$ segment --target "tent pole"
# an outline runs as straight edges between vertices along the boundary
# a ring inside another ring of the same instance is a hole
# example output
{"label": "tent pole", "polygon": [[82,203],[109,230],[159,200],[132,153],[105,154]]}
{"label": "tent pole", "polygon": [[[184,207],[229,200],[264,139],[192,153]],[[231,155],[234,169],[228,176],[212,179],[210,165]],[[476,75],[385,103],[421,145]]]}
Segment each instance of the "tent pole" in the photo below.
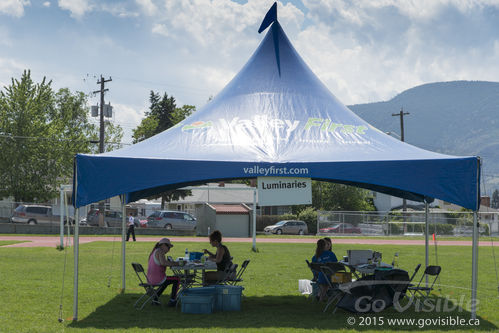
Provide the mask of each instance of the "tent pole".
{"label": "tent pole", "polygon": [[63,205],[64,195],[64,190],[62,185],[61,184],[60,191],[60,248],[62,249],[64,246],[64,209]]}
{"label": "tent pole", "polygon": [[[73,240],[74,247],[74,292],[73,315],[73,321],[78,321],[78,276],[79,270],[78,272],[79,260],[79,223],[74,223],[74,242]],[[78,207],[75,210],[75,221],[78,221],[79,211]]]}
{"label": "tent pole", "polygon": [[471,298],[471,318],[476,320],[477,300],[477,285],[478,263],[478,214],[476,210],[473,213],[473,228],[472,251],[472,275]]}
{"label": "tent pole", "polygon": [[126,287],[125,276],[126,254],[126,212],[125,199],[125,195],[121,195],[122,225],[122,276],[122,287],[121,292],[124,293]]}
{"label": "tent pole", "polygon": [[257,199],[256,201],[257,193],[256,187],[253,191],[253,215],[252,217],[253,221],[252,230],[253,244],[252,249],[255,253],[256,251],[256,205]]}
{"label": "tent pole", "polygon": [[[425,249],[425,267],[426,269],[429,265],[429,223],[428,218],[429,208],[427,200],[425,199]],[[429,283],[428,281],[428,277],[426,274],[425,285],[427,288]]]}

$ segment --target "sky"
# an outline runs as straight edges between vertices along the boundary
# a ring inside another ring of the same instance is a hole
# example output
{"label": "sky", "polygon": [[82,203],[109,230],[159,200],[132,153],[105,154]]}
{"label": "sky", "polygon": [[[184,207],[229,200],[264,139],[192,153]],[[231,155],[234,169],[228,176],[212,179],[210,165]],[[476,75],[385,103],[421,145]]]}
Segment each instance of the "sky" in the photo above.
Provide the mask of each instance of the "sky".
{"label": "sky", "polygon": [[[199,109],[237,74],[256,49],[265,35],[256,33],[273,0],[47,0],[0,0],[0,89],[10,84],[12,78],[19,78],[25,69],[29,69],[37,83],[44,77],[51,79],[54,89],[67,87],[73,91],[82,91],[89,94],[89,105],[94,105],[100,100],[89,93],[99,89],[97,82],[100,76],[113,79],[105,86],[110,89],[105,98],[114,108],[113,120],[125,130],[124,142],[131,142],[131,132],[140,122],[148,108],[150,90],[176,97],[178,107],[184,104],[194,105]],[[345,105],[384,101],[409,88],[431,82],[461,80],[499,81],[499,0],[291,0],[278,2],[278,18],[289,39],[312,70]]]}

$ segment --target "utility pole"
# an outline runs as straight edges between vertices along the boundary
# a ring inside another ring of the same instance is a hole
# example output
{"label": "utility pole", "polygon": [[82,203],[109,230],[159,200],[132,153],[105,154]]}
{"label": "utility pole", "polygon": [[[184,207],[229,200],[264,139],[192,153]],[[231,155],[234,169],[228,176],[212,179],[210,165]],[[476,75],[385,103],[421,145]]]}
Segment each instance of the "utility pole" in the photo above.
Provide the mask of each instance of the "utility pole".
{"label": "utility pole", "polygon": [[[399,113],[392,113],[392,116],[396,116],[400,117],[400,123],[401,135],[400,139],[403,143],[405,141],[404,138],[404,115],[409,115],[410,113],[408,112],[404,112],[402,106],[401,109]],[[404,197],[402,204],[403,215],[404,227],[404,233],[407,232],[406,220],[406,216],[407,206],[406,200]]]}
{"label": "utility pole", "polygon": [[[100,84],[100,90],[94,91],[94,94],[100,93],[100,125],[99,148],[99,153],[103,153],[104,151],[105,130],[104,115],[104,93],[110,89],[105,89],[105,83],[113,80],[110,76],[108,80],[104,79],[101,74],[99,81],[98,79],[97,84]],[[99,226],[104,226],[105,201],[99,201]]]}
{"label": "utility pole", "polygon": [[392,114],[392,116],[396,116],[400,117],[400,121],[401,135],[401,141],[405,142],[404,137],[404,115],[408,115],[411,113],[405,112],[404,113],[403,109],[402,107],[400,111],[401,112]]}

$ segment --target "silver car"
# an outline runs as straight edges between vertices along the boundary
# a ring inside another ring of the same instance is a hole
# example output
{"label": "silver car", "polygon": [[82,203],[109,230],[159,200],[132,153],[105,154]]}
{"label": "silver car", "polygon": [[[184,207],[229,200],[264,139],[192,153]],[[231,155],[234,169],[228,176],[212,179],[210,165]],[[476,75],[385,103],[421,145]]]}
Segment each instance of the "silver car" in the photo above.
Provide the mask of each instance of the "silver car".
{"label": "silver car", "polygon": [[158,227],[167,229],[168,230],[196,230],[196,219],[189,214],[185,212],[173,211],[156,211],[147,217],[147,227],[150,228]]}
{"label": "silver car", "polygon": [[265,227],[264,230],[266,233],[281,234],[294,234],[303,235],[308,233],[308,229],[307,225],[304,221],[292,220],[283,220],[285,221],[280,221],[273,225]]}
{"label": "silver car", "polygon": [[[25,223],[33,225],[40,224],[53,224],[60,223],[60,215],[52,215],[52,207],[48,206],[40,205],[19,205],[14,211],[13,215],[11,218],[11,222],[16,223]],[[71,217],[68,221],[72,222]]]}

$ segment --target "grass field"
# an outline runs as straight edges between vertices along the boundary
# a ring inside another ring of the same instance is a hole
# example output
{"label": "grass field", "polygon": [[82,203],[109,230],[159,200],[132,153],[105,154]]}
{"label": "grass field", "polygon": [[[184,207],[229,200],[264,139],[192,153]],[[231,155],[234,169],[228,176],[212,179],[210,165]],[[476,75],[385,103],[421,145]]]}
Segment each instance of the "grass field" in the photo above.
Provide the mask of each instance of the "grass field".
{"label": "grass field", "polygon": [[[469,318],[469,304],[471,280],[471,247],[457,246],[438,247],[439,263],[442,267],[440,286],[434,294],[438,297],[448,297],[464,307],[450,312],[416,312],[413,307],[401,313],[392,308],[377,314],[354,315],[339,309],[335,314],[322,312],[323,304],[308,299],[298,293],[298,279],[309,278],[311,274],[304,261],[312,256],[315,247],[310,244],[258,244],[258,253],[252,252],[248,243],[227,243],[236,263],[240,263],[246,258],[252,259],[242,283],[245,288],[241,312],[225,312],[208,315],[192,315],[180,313],[180,309],[147,306],[141,311],[136,311],[132,305],[142,292],[137,285],[137,280],[129,262],[136,261],[145,264],[153,243],[127,243],[126,292],[121,295],[120,258],[121,245],[118,241],[89,243],[80,246],[80,277],[78,322],[72,322],[73,308],[73,257],[72,248],[68,248],[68,252],[58,251],[54,248],[10,248],[0,247],[0,296],[0,332],[143,332],[157,332],[167,329],[172,332],[323,332],[331,330],[341,330],[347,332],[368,331],[426,331],[452,330],[467,332],[473,329],[486,332],[496,330],[499,325],[499,297],[491,247],[479,248],[480,263],[479,270],[479,311],[480,327],[431,325],[422,329],[417,326],[387,325],[387,318],[414,318],[418,320],[443,318],[448,316]],[[371,249],[382,252],[386,262],[390,261],[394,253],[398,251],[400,267],[412,272],[417,263],[424,263],[424,246],[411,246],[335,245],[334,250],[338,256],[343,256],[348,248]],[[186,247],[193,251],[207,247],[208,243],[176,242],[172,252],[173,257],[182,256]],[[58,322],[62,291],[63,308],[62,315],[63,323]],[[62,284],[65,256],[66,260],[66,272],[63,290]],[[351,316],[357,321],[353,326],[347,323]],[[432,251],[429,262],[435,264],[435,257]],[[372,325],[376,321],[384,320],[384,325]],[[1,246],[14,242],[0,242]],[[169,289],[164,293],[166,299]]]}

